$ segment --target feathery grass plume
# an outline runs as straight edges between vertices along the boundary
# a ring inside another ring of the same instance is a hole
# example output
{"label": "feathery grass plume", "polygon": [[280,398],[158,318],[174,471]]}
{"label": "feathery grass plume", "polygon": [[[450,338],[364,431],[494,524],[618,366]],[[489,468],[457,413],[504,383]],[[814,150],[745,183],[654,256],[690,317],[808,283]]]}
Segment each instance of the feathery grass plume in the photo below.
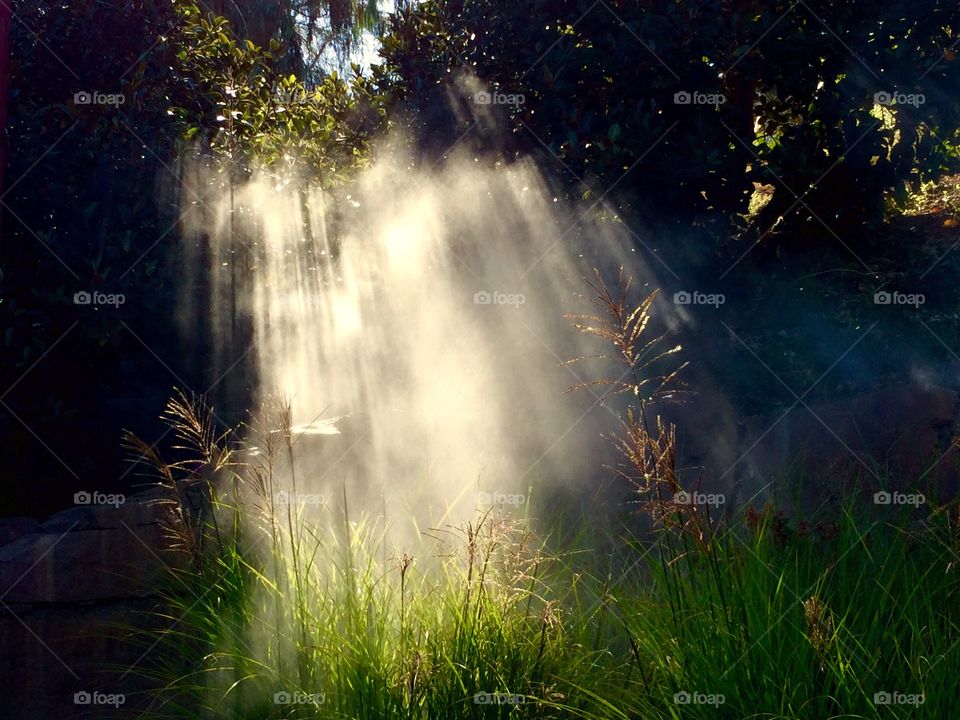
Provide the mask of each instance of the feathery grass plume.
{"label": "feathery grass plume", "polygon": [[121,447],[129,454],[128,461],[135,465],[146,465],[152,472],[139,474],[148,477],[152,477],[167,496],[158,498],[152,502],[158,505],[162,505],[167,512],[159,513],[163,520],[161,528],[162,534],[170,549],[184,552],[188,558],[194,559],[199,555],[200,543],[195,528],[195,519],[186,498],[184,486],[174,474],[172,468],[164,461],[156,447],[148,443],[130,431],[123,431],[121,438]]}
{"label": "feathery grass plume", "polygon": [[833,644],[835,634],[833,618],[830,611],[821,599],[815,594],[802,602],[808,639],[820,660],[822,665],[826,662]]}
{"label": "feathery grass plume", "polygon": [[618,369],[615,375],[578,383],[567,392],[599,386],[608,388],[602,399],[627,394],[632,398],[619,418],[619,433],[607,437],[624,462],[613,468],[614,472],[633,486],[639,496],[642,509],[664,527],[674,525],[689,531],[701,545],[705,545],[710,535],[710,519],[707,509],[693,504],[678,504],[673,500],[682,489],[677,471],[676,428],[657,415],[652,430],[648,417],[648,405],[665,396],[669,388],[673,394],[681,391],[671,386],[688,363],[684,362],[674,369],[658,375],[654,370],[657,363],[683,350],[680,344],[665,349],[661,346],[669,331],[649,337],[648,329],[658,291],[651,292],[635,306],[630,303],[630,296],[633,280],[621,266],[615,287],[609,286],[598,269],[594,269],[594,280],[583,279],[593,292],[590,301],[599,309],[598,313],[585,315],[569,314],[565,316],[578,331],[598,338],[611,346],[612,353],[578,357],[563,363],[568,364],[594,359],[612,360]]}
{"label": "feathery grass plume", "polygon": [[150,466],[160,486],[172,492],[173,498],[165,501],[172,506],[174,521],[165,524],[164,531],[198,563],[209,535],[218,543],[222,541],[220,526],[213,510],[221,501],[220,495],[227,484],[226,476],[233,475],[233,454],[230,448],[231,429],[217,435],[214,413],[202,397],[177,389],[160,416],[177,438],[172,450],[184,454],[181,459],[170,462],[165,461],[155,444],[148,443],[130,431],[123,431],[122,446],[130,455],[129,462]]}
{"label": "feathery grass plume", "polygon": [[660,394],[676,379],[687,363],[666,374],[658,376],[644,374],[658,361],[682,350],[681,344],[662,351],[658,348],[669,331],[648,339],[645,334],[652,316],[651,308],[659,292],[655,290],[631,309],[628,301],[633,279],[620,267],[616,289],[612,290],[606,283],[598,269],[594,269],[595,280],[583,279],[595,294],[589,300],[601,310],[599,314],[568,314],[564,316],[579,331],[598,338],[613,346],[615,353],[580,357],[565,361],[565,365],[592,359],[614,359],[626,370],[617,378],[603,378],[581,383],[569,388],[568,392],[593,386],[611,386],[608,396],[627,392],[635,397],[642,412],[647,404]]}

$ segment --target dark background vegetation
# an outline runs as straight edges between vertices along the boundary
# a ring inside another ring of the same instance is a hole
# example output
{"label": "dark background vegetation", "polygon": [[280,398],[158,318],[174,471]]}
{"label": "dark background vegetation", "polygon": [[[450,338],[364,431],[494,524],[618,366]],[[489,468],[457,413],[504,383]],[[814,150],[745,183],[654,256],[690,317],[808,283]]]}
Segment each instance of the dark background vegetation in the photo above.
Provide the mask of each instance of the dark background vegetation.
{"label": "dark background vegetation", "polygon": [[[0,261],[0,367],[4,367],[0,428],[5,474],[0,514],[45,515],[69,504],[76,489],[125,490],[132,484],[119,444],[121,427],[155,437],[156,419],[173,385],[225,394],[199,326],[188,344],[176,318],[180,291],[205,314],[204,286],[183,287],[179,214],[203,197],[183,198],[178,190],[184,157],[229,158],[232,174],[219,182],[242,181],[255,154],[282,173],[292,157],[334,193],[349,181],[350,171],[369,162],[374,135],[401,128],[417,143],[422,162],[431,164],[473,128],[448,106],[448,87],[469,72],[497,93],[523,94],[525,103],[502,109],[505,132],[493,142],[476,135],[465,140],[509,158],[532,155],[564,198],[638,229],[638,246],[656,237],[658,251],[712,277],[747,251],[738,281],[762,284],[797,267],[835,266],[837,257],[868,274],[909,257],[914,238],[876,231],[921,183],[957,171],[960,6],[947,0],[755,2],[439,0],[400,4],[398,13],[382,19],[371,2],[121,2],[23,0],[14,6]],[[229,351],[233,396],[220,395],[223,418],[239,416],[252,360],[242,321]],[[383,34],[381,65],[335,73],[323,58],[350,58],[365,31]],[[125,294],[120,308],[75,306],[72,296],[80,290]],[[673,95],[684,92],[722,93],[728,101],[717,107],[677,105]],[[924,104],[877,111],[875,94],[924,94]],[[76,105],[75,92],[124,93],[120,107]],[[755,213],[748,208],[757,185],[772,186],[772,201]]]}

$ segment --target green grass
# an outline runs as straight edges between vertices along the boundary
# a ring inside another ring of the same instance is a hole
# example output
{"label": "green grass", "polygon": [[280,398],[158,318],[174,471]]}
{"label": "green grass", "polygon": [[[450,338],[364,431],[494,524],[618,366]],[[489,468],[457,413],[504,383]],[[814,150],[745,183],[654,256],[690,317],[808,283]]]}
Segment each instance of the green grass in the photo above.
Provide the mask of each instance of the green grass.
{"label": "green grass", "polygon": [[[852,494],[803,522],[786,519],[772,507],[731,513],[720,519],[701,506],[677,504],[676,434],[657,420],[655,435],[646,421],[640,372],[624,383],[606,383],[639,402],[625,412],[614,443],[623,461],[617,472],[635,488],[650,529],[642,535],[598,517],[562,517],[533,511],[516,518],[494,509],[455,526],[418,533],[399,546],[394,531],[368,519],[353,523],[347,497],[317,510],[277,503],[278,491],[295,494],[305,481],[292,473],[295,440],[288,406],[281,405],[256,428],[244,429],[244,442],[213,435],[212,411],[182,396],[169,404],[167,413],[188,459],[166,464],[150,445],[128,437],[131,449],[155,466],[178,519],[170,528],[186,560],[163,589],[166,631],[145,635],[145,673],[158,687],[148,718],[318,718],[368,720],[442,720],[450,718],[719,719],[954,718],[960,635],[960,504],[876,505],[870,495]],[[613,292],[599,277],[595,289],[606,318],[589,316],[583,330],[610,342],[629,370],[666,356],[643,338],[649,300],[629,312],[625,301],[630,279]],[[881,692],[909,702],[877,703]],[[256,436],[257,457],[244,453]]]}
{"label": "green grass", "polygon": [[[728,528],[706,553],[691,551],[674,567],[661,571],[653,595],[663,601],[653,611],[627,613],[633,634],[644,641],[644,652],[658,672],[678,689],[725,695],[726,703],[718,710],[686,706],[665,717],[734,717],[796,718],[867,717],[950,717],[953,702],[958,626],[956,558],[957,530],[943,510],[922,523],[912,516],[891,517],[883,505],[872,514],[861,509],[865,501],[851,498],[841,507],[835,520],[823,526],[823,532],[799,536],[778,530],[775,515],[765,514],[749,528]],[[924,695],[924,704],[916,706],[874,706],[874,694],[882,691]],[[657,630],[665,625],[670,628],[669,645]]]}
{"label": "green grass", "polygon": [[[167,588],[169,630],[156,637],[150,674],[164,682],[150,717],[259,718],[791,718],[951,718],[955,701],[958,629],[957,508],[899,510],[852,496],[814,528],[792,530],[772,510],[752,514],[698,538],[688,528],[660,530],[643,539],[618,532],[619,550],[601,557],[591,550],[600,530],[588,527],[564,549],[548,551],[549,533],[495,512],[479,515],[460,529],[424,534],[410,556],[391,546],[385,529],[373,523],[347,523],[341,506],[312,517],[265,503],[221,501],[204,529],[205,544]],[[874,693],[923,694],[923,705],[874,705]],[[722,704],[677,704],[674,695],[685,692]],[[494,692],[520,703],[482,704],[475,701]],[[275,693],[301,694],[299,703],[277,704]]]}

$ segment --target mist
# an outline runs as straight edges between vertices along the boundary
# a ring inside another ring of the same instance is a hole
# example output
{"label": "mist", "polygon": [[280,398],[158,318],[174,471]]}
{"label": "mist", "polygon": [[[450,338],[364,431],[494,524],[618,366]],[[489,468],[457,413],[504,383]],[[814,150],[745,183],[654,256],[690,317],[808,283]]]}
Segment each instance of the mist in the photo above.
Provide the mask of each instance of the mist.
{"label": "mist", "polygon": [[[297,492],[311,495],[309,504],[322,506],[345,496],[352,513],[383,515],[389,522],[450,523],[492,504],[521,514],[533,494],[549,504],[551,493],[608,477],[610,457],[601,435],[616,427],[615,403],[602,403],[604,388],[567,391],[607,370],[602,362],[572,366],[565,361],[606,351],[596,340],[577,332],[565,315],[592,311],[585,281],[597,267],[610,275],[631,258],[629,238],[610,224],[575,228],[580,218],[555,198],[531,162],[503,164],[460,153],[434,168],[418,168],[393,147],[338,198],[293,177],[279,183],[273,174],[258,171],[247,183],[205,201],[208,213],[191,213],[188,248],[205,241],[213,272],[210,328],[217,348],[229,346],[234,312],[251,324],[256,370],[255,407],[282,398],[290,403],[297,447]],[[230,265],[237,260],[230,237],[255,237],[246,283],[239,283]]]}

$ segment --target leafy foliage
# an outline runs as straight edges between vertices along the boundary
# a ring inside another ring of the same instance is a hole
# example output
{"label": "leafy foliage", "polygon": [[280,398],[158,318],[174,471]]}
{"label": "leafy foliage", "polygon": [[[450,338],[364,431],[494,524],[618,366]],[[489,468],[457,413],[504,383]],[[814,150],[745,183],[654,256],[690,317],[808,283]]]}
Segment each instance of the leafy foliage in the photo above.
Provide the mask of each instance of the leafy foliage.
{"label": "leafy foliage", "polygon": [[[571,194],[597,198],[613,187],[624,208],[687,223],[690,215],[724,219],[747,210],[754,182],[773,185],[777,193],[758,224],[766,230],[784,213],[807,232],[818,216],[831,226],[879,219],[885,190],[902,194],[908,181],[935,176],[958,166],[957,133],[960,117],[953,96],[960,66],[955,62],[960,13],[955,3],[935,0],[908,2],[759,2],[748,0],[703,3],[566,0],[518,4],[494,0],[430,0],[393,17],[383,50],[386,66],[415,106],[429,113],[434,89],[460,71],[474,72],[494,91],[524,95],[525,101],[506,110],[516,149],[540,155],[547,166],[570,174]],[[921,105],[878,106],[876,93],[925,96]],[[724,102],[699,104],[693,93],[724,97]]]}
{"label": "leafy foliage", "polygon": [[355,50],[365,32],[378,32],[382,18],[378,0],[274,0],[267,2],[256,0],[211,0],[202,5],[216,16],[228,19],[238,37],[250,40],[259,46],[268,46],[275,43],[280,51],[277,59],[279,68],[285,73],[293,73],[308,80],[313,84],[320,81],[327,72],[331,61],[335,61],[342,66]]}
{"label": "leafy foliage", "polygon": [[371,137],[381,124],[385,112],[374,85],[355,68],[349,83],[333,71],[315,88],[308,88],[294,74],[284,75],[275,68],[283,48],[275,39],[265,51],[250,40],[235,40],[225,18],[211,15],[205,18],[194,2],[177,2],[180,20],[177,53],[181,71],[172,90],[174,105],[169,112],[180,122],[185,140],[201,140],[200,147],[233,164],[250,167],[252,160],[276,168],[279,173],[295,171],[317,178],[325,187],[336,183],[346,173],[364,163]]}

